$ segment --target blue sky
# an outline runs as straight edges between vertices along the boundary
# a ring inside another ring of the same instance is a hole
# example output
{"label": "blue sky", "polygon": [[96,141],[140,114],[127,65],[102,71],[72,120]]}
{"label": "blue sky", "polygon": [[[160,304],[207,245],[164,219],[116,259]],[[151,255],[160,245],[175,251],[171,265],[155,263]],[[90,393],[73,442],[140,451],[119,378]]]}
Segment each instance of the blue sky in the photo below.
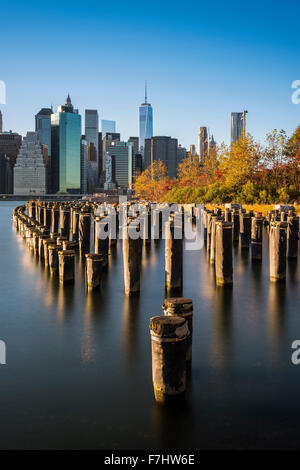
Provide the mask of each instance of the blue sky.
{"label": "blue sky", "polygon": [[6,105],[0,105],[4,118],[4,128],[24,133],[34,128],[34,115],[41,107],[62,105],[69,91],[74,105],[84,114],[84,108],[98,108],[100,118],[117,120],[117,128],[123,139],[138,134],[138,107],[143,100],[144,80],[148,79],[148,96],[154,111],[154,134],[176,136],[182,145],[197,144],[198,126],[208,126],[218,142],[230,142],[230,112],[245,109],[249,111],[247,128],[257,139],[263,141],[265,134],[275,128],[284,128],[289,134],[300,122],[300,105],[293,105],[291,83],[300,78],[300,41],[299,30],[300,2],[288,0],[281,4],[269,0],[245,2],[237,1],[196,2],[152,1],[68,1],[35,2],[7,2],[1,6],[0,36],[1,40],[0,79],[6,81],[7,91]]}

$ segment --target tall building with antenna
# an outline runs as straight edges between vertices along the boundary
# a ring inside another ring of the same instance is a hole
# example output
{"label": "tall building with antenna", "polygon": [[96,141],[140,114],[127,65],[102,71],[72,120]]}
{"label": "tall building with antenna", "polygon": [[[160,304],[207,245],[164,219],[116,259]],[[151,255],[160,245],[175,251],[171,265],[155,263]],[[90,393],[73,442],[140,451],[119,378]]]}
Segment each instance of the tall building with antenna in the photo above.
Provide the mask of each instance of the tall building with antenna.
{"label": "tall building with antenna", "polygon": [[145,83],[145,101],[139,108],[139,129],[140,147],[140,151],[144,156],[145,139],[152,138],[153,136],[153,112],[151,104],[147,102],[147,80]]}

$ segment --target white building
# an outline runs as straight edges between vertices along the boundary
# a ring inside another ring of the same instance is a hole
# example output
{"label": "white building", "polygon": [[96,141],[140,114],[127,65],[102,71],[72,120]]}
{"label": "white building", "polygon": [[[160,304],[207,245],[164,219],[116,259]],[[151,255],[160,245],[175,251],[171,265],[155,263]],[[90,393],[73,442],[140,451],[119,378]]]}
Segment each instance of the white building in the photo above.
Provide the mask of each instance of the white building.
{"label": "white building", "polygon": [[21,195],[29,195],[33,194],[42,195],[46,194],[46,165],[45,163],[41,145],[36,132],[27,132],[27,136],[23,140],[14,169],[14,194]]}

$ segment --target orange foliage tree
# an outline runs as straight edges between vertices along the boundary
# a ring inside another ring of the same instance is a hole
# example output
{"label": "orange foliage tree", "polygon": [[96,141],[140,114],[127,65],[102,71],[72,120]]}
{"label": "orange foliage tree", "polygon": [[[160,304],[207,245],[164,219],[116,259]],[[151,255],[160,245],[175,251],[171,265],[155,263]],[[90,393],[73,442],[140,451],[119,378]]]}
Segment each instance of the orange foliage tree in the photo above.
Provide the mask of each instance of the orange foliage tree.
{"label": "orange foliage tree", "polygon": [[162,197],[168,190],[171,183],[168,177],[168,169],[161,160],[155,160],[151,165],[138,176],[135,182],[134,187],[134,192],[139,198],[154,201],[159,201]]}

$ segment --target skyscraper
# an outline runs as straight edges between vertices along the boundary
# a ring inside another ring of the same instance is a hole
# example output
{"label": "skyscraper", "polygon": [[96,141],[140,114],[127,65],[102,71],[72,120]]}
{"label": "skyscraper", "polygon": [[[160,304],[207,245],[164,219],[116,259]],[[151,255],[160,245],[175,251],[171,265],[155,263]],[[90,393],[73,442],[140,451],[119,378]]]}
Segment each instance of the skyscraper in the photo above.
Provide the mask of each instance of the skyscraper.
{"label": "skyscraper", "polygon": [[127,142],[113,141],[109,147],[106,156],[107,160],[107,154],[113,156],[112,161],[114,165],[114,176],[116,185],[121,188],[132,188],[134,170],[133,165],[134,161],[133,156],[133,143]]}
{"label": "skyscraper", "polygon": [[13,194],[13,170],[16,160],[22,141],[22,136],[16,133],[8,132],[0,133],[0,156],[1,160],[0,189],[0,193],[7,194]]}
{"label": "skyscraper", "polygon": [[101,127],[102,135],[106,134],[107,133],[115,133],[116,131],[116,122],[111,120],[101,120]]}
{"label": "skyscraper", "polygon": [[37,132],[27,132],[27,136],[23,140],[17,159],[14,169],[14,194],[21,195],[29,195],[31,194],[42,195],[46,194],[47,188],[46,189],[47,177],[46,172],[47,170],[43,154],[42,146],[39,140]]}
{"label": "skyscraper", "polygon": [[182,145],[179,145],[177,151],[177,165],[178,167],[178,163],[179,163],[186,158],[187,154],[186,148],[181,146]]}
{"label": "skyscraper", "polygon": [[81,181],[80,169],[81,167],[81,148],[80,144],[81,138],[81,117],[78,113],[78,110],[74,110],[69,94],[68,96],[65,105],[59,106],[56,113],[51,115],[51,154],[52,189],[52,193],[61,192],[80,193]]}
{"label": "skyscraper", "polygon": [[242,112],[232,112],[231,115],[231,143],[236,143],[244,134],[245,136],[246,126],[246,114],[249,112],[245,110]]}
{"label": "skyscraper", "polygon": [[139,108],[139,127],[140,147],[140,151],[144,156],[145,139],[150,139],[153,135],[153,112],[151,104],[147,103],[147,81],[145,87],[145,101]]}
{"label": "skyscraper", "polygon": [[87,166],[88,184],[88,192],[93,193],[95,188],[98,184],[99,169],[99,165],[98,136],[99,129],[98,110],[85,110],[85,139],[88,145],[87,152],[88,168]]}
{"label": "skyscraper", "polygon": [[3,131],[3,119],[1,109],[0,111],[0,133],[4,132]]}
{"label": "skyscraper", "polygon": [[81,158],[81,164],[80,185],[80,193],[82,194],[86,194],[87,192],[87,147],[88,147],[86,139],[85,141],[85,136],[81,136],[81,146],[80,148],[81,152],[80,156]]}
{"label": "skyscraper", "polygon": [[96,110],[87,110],[89,109],[85,110],[85,140],[87,141],[88,147],[91,143],[94,145],[96,152],[96,160],[98,163],[98,136],[99,128],[98,111]]}
{"label": "skyscraper", "polygon": [[191,157],[194,157],[196,154],[196,148],[194,144],[191,144],[189,147],[189,153]]}
{"label": "skyscraper", "polygon": [[37,132],[40,143],[46,145],[48,149],[48,156],[50,160],[51,154],[51,116],[53,112],[52,108],[43,108],[35,115],[35,131]]}
{"label": "skyscraper", "polygon": [[120,141],[120,133],[111,133],[103,134],[102,132],[102,139],[103,137],[102,146],[102,171],[105,172],[105,168],[106,160],[105,156],[108,149],[112,144],[112,142],[116,141]]}
{"label": "skyscraper", "polygon": [[205,155],[208,149],[208,132],[207,127],[203,127],[205,126],[199,128],[198,139],[198,152],[200,161],[203,162]]}
{"label": "skyscraper", "polygon": [[176,177],[177,171],[178,145],[178,141],[177,139],[165,136],[156,136],[145,140],[145,153],[144,151],[145,168],[152,164],[154,160],[161,160],[165,164],[168,169],[168,174],[170,178]]}

